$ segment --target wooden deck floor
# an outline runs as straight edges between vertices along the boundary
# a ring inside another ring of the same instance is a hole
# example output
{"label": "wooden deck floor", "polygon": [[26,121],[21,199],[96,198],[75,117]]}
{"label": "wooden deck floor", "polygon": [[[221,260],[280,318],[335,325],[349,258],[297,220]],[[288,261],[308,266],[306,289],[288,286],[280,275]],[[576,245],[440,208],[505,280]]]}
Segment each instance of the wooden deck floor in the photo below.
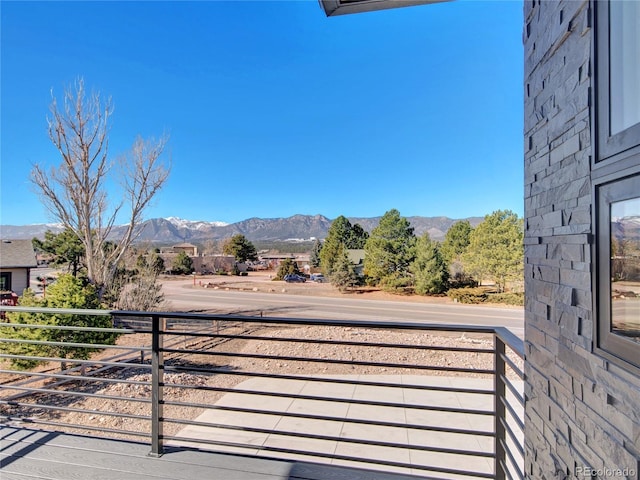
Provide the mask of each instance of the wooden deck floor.
{"label": "wooden deck floor", "polygon": [[0,479],[5,480],[43,479],[48,480],[197,480],[204,479],[237,480],[402,480],[418,478],[413,476],[286,460],[243,456],[176,447],[168,448],[166,453],[157,459],[148,455],[150,448],[147,444],[74,435],[6,426],[0,426]]}

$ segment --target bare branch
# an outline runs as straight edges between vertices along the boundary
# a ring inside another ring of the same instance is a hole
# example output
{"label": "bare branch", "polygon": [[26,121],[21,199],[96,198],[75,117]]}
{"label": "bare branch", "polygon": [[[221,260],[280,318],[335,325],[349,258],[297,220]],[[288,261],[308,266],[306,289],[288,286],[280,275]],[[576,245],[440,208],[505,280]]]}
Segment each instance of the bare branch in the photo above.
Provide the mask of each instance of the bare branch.
{"label": "bare branch", "polygon": [[[108,154],[109,120],[113,110],[110,98],[103,102],[99,93],[87,94],[82,78],[65,90],[62,106],[52,94],[48,124],[49,137],[61,156],[61,163],[47,173],[41,165],[34,165],[31,174],[31,181],[45,206],[53,216],[65,226],[73,230],[82,242],[85,248],[88,278],[95,284],[106,290],[113,281],[118,264],[136,236],[136,230],[149,203],[166,181],[169,171],[162,163],[160,158],[168,139],[165,135],[159,141],[136,139],[131,152],[121,163],[122,168],[118,173],[124,189],[123,202],[114,206],[108,204],[107,183],[112,172]],[[130,208],[127,231],[121,240],[112,244],[106,241],[124,204]]]}

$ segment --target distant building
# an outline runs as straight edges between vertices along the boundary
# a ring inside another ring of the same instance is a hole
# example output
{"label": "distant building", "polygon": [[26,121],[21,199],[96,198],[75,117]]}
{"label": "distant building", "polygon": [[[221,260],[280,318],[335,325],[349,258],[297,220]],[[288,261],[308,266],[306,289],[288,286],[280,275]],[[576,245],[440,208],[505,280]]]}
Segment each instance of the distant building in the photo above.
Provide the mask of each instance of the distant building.
{"label": "distant building", "polygon": [[36,255],[31,240],[2,240],[0,243],[0,291],[12,291],[21,296],[25,289],[29,287],[30,275],[30,270],[37,267]]}
{"label": "distant building", "polygon": [[165,247],[161,249],[161,253],[166,254],[174,253],[178,253],[185,252],[189,257],[194,257],[198,255],[198,250],[197,246],[189,243],[180,243],[169,247]]}

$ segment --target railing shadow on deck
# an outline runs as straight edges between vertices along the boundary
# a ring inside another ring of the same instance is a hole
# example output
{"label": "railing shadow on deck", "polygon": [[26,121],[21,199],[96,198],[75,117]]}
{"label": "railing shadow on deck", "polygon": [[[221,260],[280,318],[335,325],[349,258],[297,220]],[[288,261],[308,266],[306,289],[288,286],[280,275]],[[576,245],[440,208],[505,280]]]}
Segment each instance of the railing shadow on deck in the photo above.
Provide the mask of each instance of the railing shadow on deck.
{"label": "railing shadow on deck", "polygon": [[[117,438],[134,438],[148,442],[151,456],[160,456],[168,448],[198,448],[212,451],[351,466],[436,478],[523,478],[523,342],[505,328],[434,324],[250,317],[177,313],[44,309],[24,307],[1,307],[9,312],[31,312],[32,317],[7,315],[7,323],[0,323],[0,423]],[[73,319],[109,315],[112,328],[94,328]],[[85,335],[107,338],[109,333],[119,337],[116,345],[87,343]],[[42,321],[52,315],[66,315],[64,325],[50,325]],[[22,372],[13,366],[17,362],[40,362],[40,366]],[[36,333],[57,332],[55,336]]]}

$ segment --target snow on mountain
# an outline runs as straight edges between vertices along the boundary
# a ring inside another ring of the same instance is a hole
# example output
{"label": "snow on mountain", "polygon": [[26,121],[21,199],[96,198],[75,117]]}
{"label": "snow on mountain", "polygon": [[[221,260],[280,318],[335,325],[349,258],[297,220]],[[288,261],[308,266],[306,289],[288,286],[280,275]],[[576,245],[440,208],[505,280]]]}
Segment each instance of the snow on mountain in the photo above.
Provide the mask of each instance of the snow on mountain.
{"label": "snow on mountain", "polygon": [[172,224],[179,228],[186,228],[199,230],[212,227],[223,227],[228,225],[228,223],[219,221],[208,222],[206,221],[198,221],[188,220],[177,217],[168,217],[164,219],[168,221]]}

